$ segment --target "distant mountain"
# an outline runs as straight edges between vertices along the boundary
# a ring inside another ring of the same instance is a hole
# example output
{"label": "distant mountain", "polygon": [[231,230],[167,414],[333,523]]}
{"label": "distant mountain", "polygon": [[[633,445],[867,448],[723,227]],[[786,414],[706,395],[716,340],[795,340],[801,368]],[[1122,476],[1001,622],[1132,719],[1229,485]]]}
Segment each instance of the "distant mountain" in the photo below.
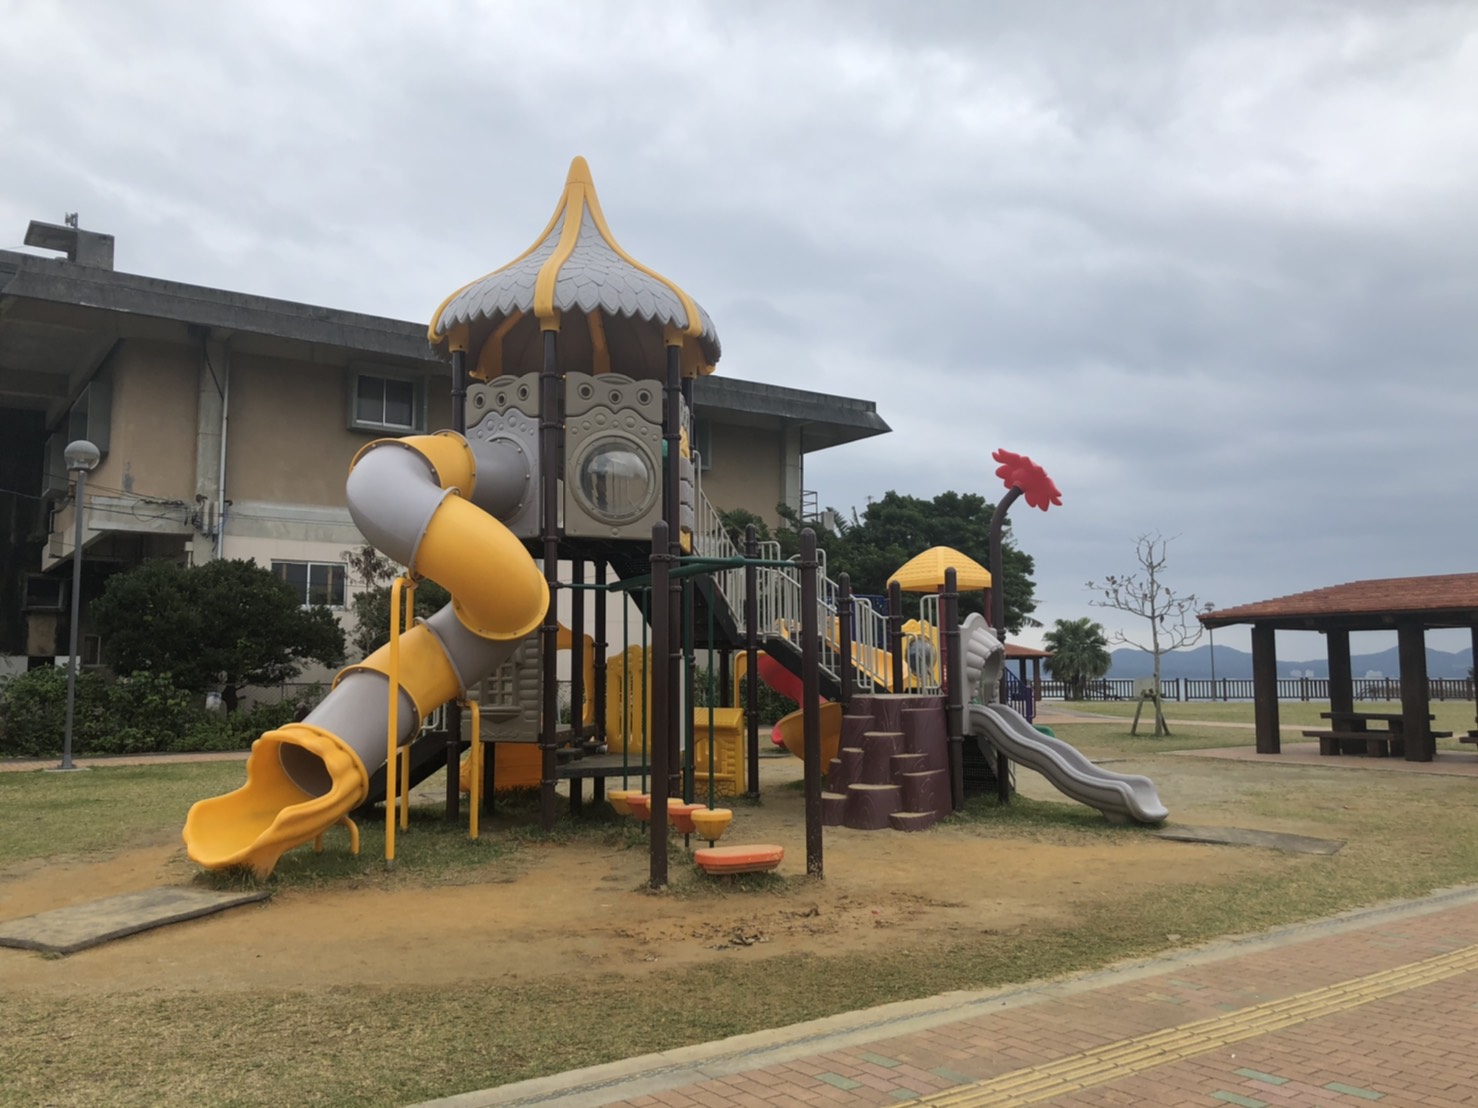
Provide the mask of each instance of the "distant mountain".
{"label": "distant mountain", "polygon": [[[1190,650],[1174,651],[1162,656],[1161,665],[1163,679],[1211,677],[1210,647],[1203,646]],[[1465,679],[1473,662],[1471,647],[1455,652],[1440,651],[1428,648],[1427,653],[1428,677]],[[1380,653],[1351,656],[1351,669],[1354,677],[1376,676],[1399,677],[1398,648],[1394,646]],[[1150,653],[1130,648],[1122,648],[1112,652],[1112,664],[1108,676],[1116,678],[1151,677],[1153,667]],[[1218,678],[1250,678],[1252,674],[1251,653],[1218,645],[1215,649],[1215,673]],[[1278,661],[1279,678],[1303,676],[1323,678],[1328,677],[1328,662],[1324,657],[1305,661],[1286,660],[1280,657]]]}

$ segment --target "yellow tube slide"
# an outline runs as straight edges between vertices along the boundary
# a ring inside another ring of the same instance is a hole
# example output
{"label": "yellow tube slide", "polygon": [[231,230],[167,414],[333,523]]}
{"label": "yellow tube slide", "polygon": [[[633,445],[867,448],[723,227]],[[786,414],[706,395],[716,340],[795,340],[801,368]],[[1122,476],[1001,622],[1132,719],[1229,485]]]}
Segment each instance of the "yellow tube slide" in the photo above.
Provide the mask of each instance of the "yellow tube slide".
{"label": "yellow tube slide", "polygon": [[[374,441],[354,459],[348,490],[349,507],[357,525],[375,545],[419,575],[440,582],[454,596],[452,606],[400,636],[400,742],[410,741],[429,712],[459,696],[506,656],[506,648],[538,627],[550,598],[544,576],[519,541],[497,520],[473,504],[477,458],[462,436],[443,431],[437,435]],[[313,840],[366,800],[369,776],[384,762],[387,745],[389,646],[339,673],[333,690],[306,720],[266,733],[253,744],[243,788],[192,805],[182,833],[190,858],[209,869],[249,867],[259,876],[269,876],[283,853]]]}

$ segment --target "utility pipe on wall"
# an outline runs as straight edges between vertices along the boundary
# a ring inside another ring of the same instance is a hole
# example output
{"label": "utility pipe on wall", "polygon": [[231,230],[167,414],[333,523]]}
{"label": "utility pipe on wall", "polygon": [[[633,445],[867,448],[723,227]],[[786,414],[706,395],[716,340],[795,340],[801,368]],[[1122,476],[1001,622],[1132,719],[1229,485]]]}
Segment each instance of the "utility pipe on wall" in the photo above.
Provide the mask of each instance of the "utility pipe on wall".
{"label": "utility pipe on wall", "polygon": [[[216,525],[214,555],[217,560],[223,558],[224,530],[229,502],[226,497],[227,443],[229,412],[231,360],[229,346],[222,344],[222,375],[221,382],[222,404],[220,422]],[[204,353],[209,367],[208,335],[206,336]]]}

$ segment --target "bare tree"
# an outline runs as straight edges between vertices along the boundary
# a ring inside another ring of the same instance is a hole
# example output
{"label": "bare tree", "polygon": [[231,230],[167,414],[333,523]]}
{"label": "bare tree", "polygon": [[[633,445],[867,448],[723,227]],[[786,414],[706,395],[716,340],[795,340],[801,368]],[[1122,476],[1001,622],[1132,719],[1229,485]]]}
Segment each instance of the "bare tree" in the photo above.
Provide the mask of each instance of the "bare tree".
{"label": "bare tree", "polygon": [[[1110,642],[1129,645],[1150,653],[1153,659],[1153,699],[1155,711],[1155,736],[1170,735],[1161,704],[1161,657],[1169,651],[1196,644],[1204,630],[1196,618],[1197,598],[1194,594],[1179,596],[1161,580],[1168,561],[1167,550],[1170,540],[1157,533],[1140,535],[1136,541],[1136,557],[1144,573],[1121,576],[1106,576],[1102,582],[1088,582],[1087,587],[1101,594],[1101,599],[1090,601],[1092,605],[1119,610],[1149,622],[1148,643],[1132,638],[1119,629],[1110,635]],[[1131,733],[1137,733],[1138,710]]]}

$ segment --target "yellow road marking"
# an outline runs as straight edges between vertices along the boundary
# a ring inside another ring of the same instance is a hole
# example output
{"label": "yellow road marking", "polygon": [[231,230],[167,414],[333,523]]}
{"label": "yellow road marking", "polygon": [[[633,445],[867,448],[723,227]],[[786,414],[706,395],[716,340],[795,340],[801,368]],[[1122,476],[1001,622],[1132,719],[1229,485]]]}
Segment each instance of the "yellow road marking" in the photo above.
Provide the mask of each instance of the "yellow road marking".
{"label": "yellow road marking", "polygon": [[1477,944],[1403,966],[1222,1015],[1126,1039],[1042,1065],[1027,1068],[903,1103],[951,1108],[1002,1108],[1039,1103],[1060,1095],[1118,1080],[1159,1066],[1325,1016],[1353,1009],[1374,1001],[1478,969]]}

